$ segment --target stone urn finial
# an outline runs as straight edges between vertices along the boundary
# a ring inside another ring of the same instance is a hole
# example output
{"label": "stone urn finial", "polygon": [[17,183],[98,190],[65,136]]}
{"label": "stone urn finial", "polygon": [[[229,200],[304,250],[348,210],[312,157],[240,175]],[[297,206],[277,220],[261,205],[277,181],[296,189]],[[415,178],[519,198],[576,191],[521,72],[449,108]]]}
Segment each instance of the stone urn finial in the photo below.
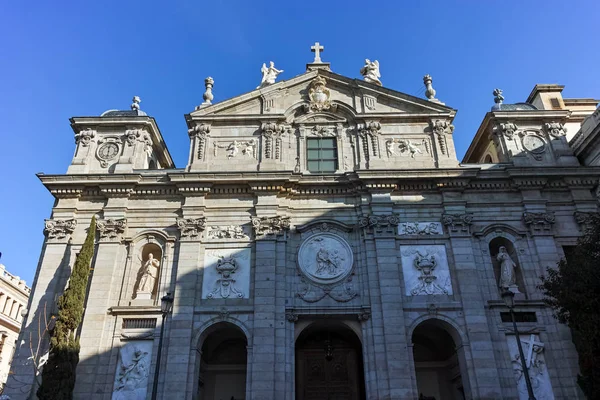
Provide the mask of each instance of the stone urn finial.
{"label": "stone urn finial", "polygon": [[209,105],[212,104],[212,101],[214,97],[212,93],[212,89],[214,84],[214,79],[211,77],[207,77],[205,80],[205,84],[206,90],[204,94],[203,95],[204,102],[201,104],[205,105]]}
{"label": "stone urn finial", "polygon": [[423,77],[423,81],[426,87],[425,96],[431,101],[436,101],[437,99],[435,98],[436,92],[434,88],[432,86],[432,77],[428,74]]}

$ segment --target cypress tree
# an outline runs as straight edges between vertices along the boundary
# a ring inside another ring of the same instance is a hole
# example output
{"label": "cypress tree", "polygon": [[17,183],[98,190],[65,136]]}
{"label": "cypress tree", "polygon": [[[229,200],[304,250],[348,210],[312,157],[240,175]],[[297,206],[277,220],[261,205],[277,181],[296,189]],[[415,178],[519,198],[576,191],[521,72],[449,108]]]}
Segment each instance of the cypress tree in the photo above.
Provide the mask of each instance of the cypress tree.
{"label": "cypress tree", "polygon": [[72,400],[75,381],[75,375],[76,367],[79,361],[79,352],[80,348],[79,339],[76,335],[76,331],[82,320],[91,261],[93,257],[96,226],[95,216],[90,223],[86,239],[76,259],[70,278],[68,287],[58,299],[58,315],[56,319],[56,323],[51,336],[49,358],[42,371],[42,383],[37,392],[39,400]]}

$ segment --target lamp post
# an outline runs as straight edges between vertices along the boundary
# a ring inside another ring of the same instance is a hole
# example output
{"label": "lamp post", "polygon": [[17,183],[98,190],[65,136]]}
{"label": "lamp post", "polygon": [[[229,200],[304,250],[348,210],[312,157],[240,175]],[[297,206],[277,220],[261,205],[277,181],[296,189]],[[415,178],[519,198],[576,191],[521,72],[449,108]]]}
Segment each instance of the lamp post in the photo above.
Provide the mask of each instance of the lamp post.
{"label": "lamp post", "polygon": [[525,380],[529,398],[529,400],[536,400],[532,388],[528,370],[525,359],[515,318],[513,310],[514,304],[514,293],[506,288],[505,287],[505,291],[500,295],[509,309],[509,311],[513,325],[520,357],[521,364]]}
{"label": "lamp post", "polygon": [[171,293],[167,293],[166,295],[161,298],[161,305],[162,321],[158,347],[157,357],[154,378],[153,382],[152,395],[151,400],[157,400],[157,392],[159,373],[161,358],[163,336],[164,334],[165,320],[168,313],[171,312],[174,298]]}

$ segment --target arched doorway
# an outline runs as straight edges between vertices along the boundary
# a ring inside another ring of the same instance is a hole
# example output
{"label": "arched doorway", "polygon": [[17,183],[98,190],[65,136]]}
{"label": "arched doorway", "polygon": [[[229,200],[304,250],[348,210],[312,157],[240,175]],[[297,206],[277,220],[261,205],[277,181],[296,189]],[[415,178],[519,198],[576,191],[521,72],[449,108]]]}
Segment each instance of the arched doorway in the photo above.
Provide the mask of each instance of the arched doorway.
{"label": "arched doorway", "polygon": [[299,336],[296,341],[296,400],[365,400],[363,361],[361,344],[359,339],[353,331],[341,323],[325,322],[309,325]]}
{"label": "arched doorway", "polygon": [[211,327],[203,342],[200,357],[200,362],[197,397],[200,400],[244,400],[246,392],[247,346],[247,339],[243,332],[233,324],[227,323],[220,323]]}
{"label": "arched doorway", "polygon": [[464,365],[462,350],[457,352],[457,344],[449,332],[454,329],[442,320],[431,319],[423,322],[416,327],[412,336],[414,362],[419,398],[434,400],[465,400],[465,388],[463,384]]}

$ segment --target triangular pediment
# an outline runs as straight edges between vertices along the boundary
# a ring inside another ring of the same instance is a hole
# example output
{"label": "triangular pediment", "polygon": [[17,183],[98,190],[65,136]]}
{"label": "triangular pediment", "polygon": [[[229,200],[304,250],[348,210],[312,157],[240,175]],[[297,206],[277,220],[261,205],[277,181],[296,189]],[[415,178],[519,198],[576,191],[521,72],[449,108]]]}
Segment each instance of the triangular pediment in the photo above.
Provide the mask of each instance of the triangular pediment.
{"label": "triangular pediment", "polygon": [[[406,116],[420,117],[434,116],[438,117],[446,115],[450,117],[454,116],[455,110],[442,104],[433,102],[356,79],[352,79],[326,70],[313,70],[284,81],[267,86],[215,104],[200,107],[189,115],[189,119],[197,120],[218,118],[223,119],[250,116],[256,117],[263,116],[283,117],[287,119],[310,118],[308,114],[327,110],[332,119],[341,118],[339,114],[349,114],[360,118]],[[321,98],[311,98],[311,89],[314,89],[316,80],[322,84],[327,97],[328,104],[322,109],[317,105],[312,107],[313,100]]]}

